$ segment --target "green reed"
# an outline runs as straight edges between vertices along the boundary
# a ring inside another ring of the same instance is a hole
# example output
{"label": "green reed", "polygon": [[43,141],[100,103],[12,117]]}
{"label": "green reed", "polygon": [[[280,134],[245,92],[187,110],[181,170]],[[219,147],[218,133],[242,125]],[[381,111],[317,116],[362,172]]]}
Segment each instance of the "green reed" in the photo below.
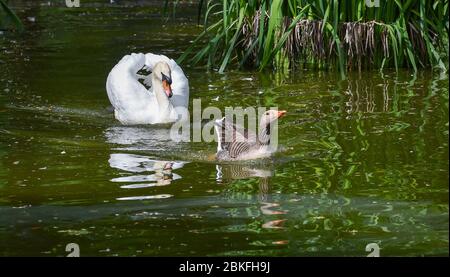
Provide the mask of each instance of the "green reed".
{"label": "green reed", "polygon": [[407,67],[415,71],[419,68],[439,68],[446,71],[448,67],[448,31],[449,25],[448,0],[435,1],[415,0],[380,0],[380,7],[368,7],[363,0],[252,0],[248,1],[238,0],[201,0],[199,4],[199,20],[203,22],[204,29],[194,42],[179,59],[178,62],[206,63],[209,68],[217,68],[221,73],[230,65],[236,65],[240,67],[263,69],[303,68],[336,69],[344,76],[347,71],[352,70],[393,68]]}
{"label": "green reed", "polygon": [[7,1],[3,0],[0,0],[0,29],[5,29],[13,27],[19,30],[23,30],[23,25],[21,21],[11,8],[7,6]]}

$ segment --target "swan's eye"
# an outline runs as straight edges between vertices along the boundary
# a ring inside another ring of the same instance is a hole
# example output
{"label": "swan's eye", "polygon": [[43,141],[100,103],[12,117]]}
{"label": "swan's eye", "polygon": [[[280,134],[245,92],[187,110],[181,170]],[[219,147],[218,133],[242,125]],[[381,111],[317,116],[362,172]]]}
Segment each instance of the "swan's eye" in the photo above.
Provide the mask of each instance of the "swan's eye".
{"label": "swan's eye", "polygon": [[166,81],[170,86],[172,83],[172,79],[163,73],[161,73],[162,77],[162,81]]}

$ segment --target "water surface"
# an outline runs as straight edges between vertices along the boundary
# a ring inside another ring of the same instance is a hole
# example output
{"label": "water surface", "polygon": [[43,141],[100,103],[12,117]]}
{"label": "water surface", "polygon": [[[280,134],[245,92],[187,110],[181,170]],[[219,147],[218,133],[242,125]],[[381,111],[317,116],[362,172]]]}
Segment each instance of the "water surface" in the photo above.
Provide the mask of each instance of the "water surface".
{"label": "water surface", "polygon": [[78,9],[16,1],[18,12],[24,18],[33,16],[36,22],[26,21],[27,31],[22,35],[0,34],[0,255],[64,256],[66,243],[78,243],[84,256],[135,256],[262,255],[287,256],[366,256],[365,245],[374,242],[380,244],[382,256],[448,255],[449,220],[448,76],[424,70],[414,75],[407,71],[351,73],[343,82],[336,73],[307,71],[284,73],[233,71],[221,74],[198,67],[183,66],[190,83],[191,99],[200,98],[203,106],[212,105],[224,110],[228,106],[276,106],[289,112],[279,123],[279,140],[282,150],[271,160],[240,164],[218,164],[208,159],[217,146],[213,143],[177,143],[170,141],[166,127],[124,126],[114,120],[105,91],[105,81],[110,69],[122,56],[131,52],[154,52],[177,58],[200,30],[196,25],[196,8],[188,6],[174,19],[165,20],[159,17],[161,8],[152,4],[143,6],[87,4]]}

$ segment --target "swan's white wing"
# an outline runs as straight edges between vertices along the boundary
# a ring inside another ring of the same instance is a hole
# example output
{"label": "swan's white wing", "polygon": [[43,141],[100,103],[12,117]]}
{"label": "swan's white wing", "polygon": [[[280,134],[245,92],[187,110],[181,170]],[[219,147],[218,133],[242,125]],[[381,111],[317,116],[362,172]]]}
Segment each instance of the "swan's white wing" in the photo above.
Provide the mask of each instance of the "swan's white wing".
{"label": "swan's white wing", "polygon": [[124,56],[118,64],[112,69],[107,78],[106,87],[109,99],[115,110],[115,115],[118,120],[125,124],[139,124],[152,123],[152,121],[156,120],[158,112],[158,106],[154,95],[147,90],[137,79],[136,72],[140,70],[145,64],[145,58],[144,54],[133,54]]}
{"label": "swan's white wing", "polygon": [[163,55],[156,55],[148,52],[145,56],[145,64],[151,71],[157,62],[163,61],[169,64],[171,70],[172,84],[171,86],[173,94],[172,98],[170,100],[174,107],[188,107],[189,97],[189,87],[188,80],[180,66],[173,60]]}

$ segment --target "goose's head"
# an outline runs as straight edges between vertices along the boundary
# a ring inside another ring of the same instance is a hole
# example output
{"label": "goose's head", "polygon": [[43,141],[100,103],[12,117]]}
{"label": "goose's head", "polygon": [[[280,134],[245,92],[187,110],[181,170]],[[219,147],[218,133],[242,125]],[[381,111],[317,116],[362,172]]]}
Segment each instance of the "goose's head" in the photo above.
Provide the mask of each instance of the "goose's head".
{"label": "goose's head", "polygon": [[285,110],[277,111],[279,110],[268,110],[262,115],[261,120],[260,122],[261,126],[267,126],[273,122],[274,122],[287,113]]}
{"label": "goose's head", "polygon": [[172,81],[171,74],[171,70],[169,66],[166,62],[159,62],[153,67],[152,74],[154,75],[157,80],[161,82],[164,90],[168,98],[171,98],[173,95],[171,87]]}

